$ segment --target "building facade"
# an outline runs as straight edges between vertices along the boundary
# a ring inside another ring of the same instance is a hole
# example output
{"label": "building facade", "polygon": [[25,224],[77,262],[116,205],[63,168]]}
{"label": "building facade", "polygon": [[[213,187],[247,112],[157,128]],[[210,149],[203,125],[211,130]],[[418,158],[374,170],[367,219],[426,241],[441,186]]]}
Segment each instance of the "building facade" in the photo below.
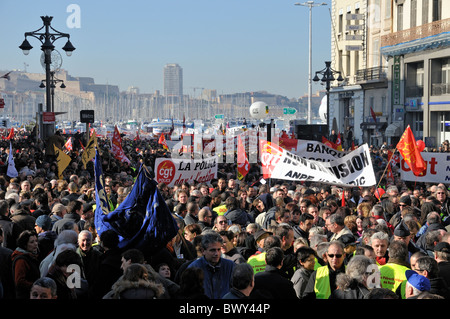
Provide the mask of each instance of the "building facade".
{"label": "building facade", "polygon": [[450,16],[449,3],[445,0],[398,0],[393,2],[392,7],[393,21],[392,25],[393,33],[383,36],[381,43],[381,53],[388,62],[389,70],[389,88],[395,120],[401,124],[402,129],[409,124],[416,139],[423,139],[429,148],[436,148],[445,140],[450,140]]}

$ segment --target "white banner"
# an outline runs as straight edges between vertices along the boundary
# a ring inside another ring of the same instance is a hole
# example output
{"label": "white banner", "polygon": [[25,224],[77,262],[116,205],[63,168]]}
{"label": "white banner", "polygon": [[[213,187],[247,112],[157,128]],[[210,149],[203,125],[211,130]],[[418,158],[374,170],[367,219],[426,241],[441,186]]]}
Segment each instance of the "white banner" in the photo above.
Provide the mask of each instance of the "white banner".
{"label": "white banner", "polygon": [[415,176],[409,167],[401,157],[400,168],[401,177],[403,180],[419,182],[428,182],[437,184],[439,183],[450,184],[450,153],[449,153],[420,152],[424,160],[426,165],[426,169],[425,173],[420,176]]}
{"label": "white banner", "polygon": [[261,145],[261,160],[263,167],[264,178],[270,178],[295,181],[305,181],[318,182],[335,185],[348,187],[359,186],[371,186],[376,185],[376,181],[369,149],[367,143],[355,150],[342,157],[329,162],[325,162],[306,159],[296,155],[283,149],[277,145],[272,145],[264,141]]}
{"label": "white banner", "polygon": [[320,142],[316,141],[308,140],[303,140],[289,139],[279,138],[278,144],[283,148],[292,153],[301,157],[309,160],[313,160],[325,162],[332,161],[338,158],[341,158],[349,153],[347,152],[339,151]]}
{"label": "white banner", "polygon": [[170,187],[176,185],[180,185],[187,182],[191,185],[194,181],[201,182],[208,182],[217,177],[217,156],[204,159],[193,160],[183,159],[157,158],[155,162],[155,179],[157,183],[163,182]]}

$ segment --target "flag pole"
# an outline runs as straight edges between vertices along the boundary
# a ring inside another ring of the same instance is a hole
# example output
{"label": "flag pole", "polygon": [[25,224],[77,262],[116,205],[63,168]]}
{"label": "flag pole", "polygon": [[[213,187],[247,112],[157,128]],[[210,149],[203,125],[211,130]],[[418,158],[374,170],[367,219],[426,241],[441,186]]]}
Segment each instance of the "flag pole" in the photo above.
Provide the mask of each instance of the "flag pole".
{"label": "flag pole", "polygon": [[382,175],[379,180],[377,187],[378,188],[374,191],[377,192],[378,192],[378,189],[380,185],[381,181],[385,174],[389,165],[390,165],[391,160],[397,150],[397,146],[392,153],[392,154],[389,159],[385,169]]}

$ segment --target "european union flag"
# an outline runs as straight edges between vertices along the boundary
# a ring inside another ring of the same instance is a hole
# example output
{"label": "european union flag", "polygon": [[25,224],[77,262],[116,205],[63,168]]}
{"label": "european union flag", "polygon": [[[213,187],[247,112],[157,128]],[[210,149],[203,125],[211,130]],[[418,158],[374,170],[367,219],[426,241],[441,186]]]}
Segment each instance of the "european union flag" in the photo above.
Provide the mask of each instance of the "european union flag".
{"label": "european union flag", "polygon": [[178,232],[178,226],[157,187],[157,183],[150,177],[150,173],[144,165],[141,165],[138,175],[131,191],[121,204],[114,211],[109,212],[107,195],[104,190],[104,181],[101,164],[101,160],[97,150],[94,164],[95,170],[96,204],[95,217],[95,223],[97,231],[100,236],[104,230],[113,229],[120,237],[119,247],[124,249],[133,248],[141,249],[144,253],[151,253],[165,246]]}

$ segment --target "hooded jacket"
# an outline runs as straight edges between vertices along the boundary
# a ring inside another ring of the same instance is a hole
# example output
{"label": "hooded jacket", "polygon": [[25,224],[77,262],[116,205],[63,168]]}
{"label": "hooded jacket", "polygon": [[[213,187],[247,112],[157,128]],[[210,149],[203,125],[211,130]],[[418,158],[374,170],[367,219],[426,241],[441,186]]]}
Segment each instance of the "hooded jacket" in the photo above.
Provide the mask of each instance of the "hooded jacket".
{"label": "hooded jacket", "polygon": [[111,291],[102,298],[105,299],[157,299],[163,295],[164,291],[163,285],[152,281],[141,279],[135,282],[133,281],[126,280],[121,277],[112,287]]}

